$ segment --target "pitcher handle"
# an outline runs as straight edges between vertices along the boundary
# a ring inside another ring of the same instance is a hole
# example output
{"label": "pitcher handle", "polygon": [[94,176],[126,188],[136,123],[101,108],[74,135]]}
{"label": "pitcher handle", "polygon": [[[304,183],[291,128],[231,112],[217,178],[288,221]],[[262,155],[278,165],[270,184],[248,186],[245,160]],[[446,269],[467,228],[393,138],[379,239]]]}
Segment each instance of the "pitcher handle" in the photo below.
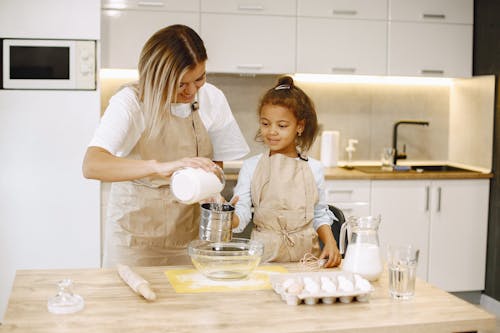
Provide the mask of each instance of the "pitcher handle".
{"label": "pitcher handle", "polygon": [[216,164],[212,171],[217,177],[221,183],[223,188],[225,187],[226,179],[225,174],[222,168],[217,165]]}
{"label": "pitcher handle", "polygon": [[340,237],[340,241],[339,248],[340,254],[344,254],[346,249],[345,248],[345,244],[346,232],[350,233],[350,229],[348,225],[348,223],[344,222],[341,226],[340,234],[339,239]]}

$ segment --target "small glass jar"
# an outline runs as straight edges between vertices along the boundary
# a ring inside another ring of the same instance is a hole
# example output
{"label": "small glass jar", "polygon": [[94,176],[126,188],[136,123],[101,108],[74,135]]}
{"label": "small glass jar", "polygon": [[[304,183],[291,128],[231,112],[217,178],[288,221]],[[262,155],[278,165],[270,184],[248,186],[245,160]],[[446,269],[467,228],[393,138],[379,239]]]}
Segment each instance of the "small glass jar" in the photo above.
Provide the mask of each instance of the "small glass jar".
{"label": "small glass jar", "polygon": [[63,279],[57,283],[58,291],[56,295],[49,298],[47,304],[49,312],[56,314],[66,314],[78,312],[84,308],[84,302],[83,298],[79,295],[73,293],[73,285],[72,280],[68,279]]}

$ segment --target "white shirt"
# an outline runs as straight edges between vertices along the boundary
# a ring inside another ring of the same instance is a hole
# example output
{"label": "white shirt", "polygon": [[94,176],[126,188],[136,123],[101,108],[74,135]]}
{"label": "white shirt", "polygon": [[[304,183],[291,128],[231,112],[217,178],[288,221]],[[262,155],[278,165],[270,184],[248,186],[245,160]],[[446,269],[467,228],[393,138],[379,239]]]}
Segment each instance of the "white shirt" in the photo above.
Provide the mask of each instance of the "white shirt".
{"label": "white shirt", "polygon": [[[126,86],[112,97],[89,145],[100,147],[119,157],[127,157],[137,143],[145,128],[145,120],[137,97],[132,88]],[[232,113],[226,98],[222,91],[211,84],[205,83],[198,91],[199,114],[211,140],[214,152],[213,161],[235,160],[244,157],[250,150]],[[191,110],[187,108],[187,112],[182,110],[172,111],[174,115],[182,118],[189,116]]]}
{"label": "white shirt", "polygon": [[[251,181],[257,165],[263,154],[262,153],[246,159],[243,163],[239,173],[237,184],[234,189],[234,196],[239,196],[239,199],[235,207],[235,213],[238,215],[240,222],[237,228],[232,231],[238,233],[243,231],[252,218],[252,214]],[[316,231],[320,226],[325,224],[330,225],[336,219],[331,211],[330,211],[326,202],[324,174],[324,168],[320,161],[310,158],[308,158],[308,163],[311,169],[317,186],[319,199],[314,209],[314,215],[313,226]]]}

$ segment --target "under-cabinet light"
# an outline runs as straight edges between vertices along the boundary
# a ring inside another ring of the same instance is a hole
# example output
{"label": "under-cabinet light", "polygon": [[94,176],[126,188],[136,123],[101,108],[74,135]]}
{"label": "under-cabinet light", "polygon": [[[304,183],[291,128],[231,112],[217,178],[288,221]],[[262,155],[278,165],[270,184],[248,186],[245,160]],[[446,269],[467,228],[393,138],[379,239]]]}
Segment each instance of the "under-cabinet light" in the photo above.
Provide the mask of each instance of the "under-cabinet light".
{"label": "under-cabinet light", "polygon": [[453,79],[449,78],[433,77],[410,77],[388,76],[376,76],[354,75],[339,75],[317,74],[311,74],[297,73],[292,75],[295,81],[325,83],[343,83],[376,84],[412,85],[424,85],[447,86],[451,86]]}
{"label": "under-cabinet light", "polygon": [[127,78],[131,79],[136,80],[139,78],[138,71],[133,69],[101,69],[100,72],[100,78],[103,79],[127,79]]}

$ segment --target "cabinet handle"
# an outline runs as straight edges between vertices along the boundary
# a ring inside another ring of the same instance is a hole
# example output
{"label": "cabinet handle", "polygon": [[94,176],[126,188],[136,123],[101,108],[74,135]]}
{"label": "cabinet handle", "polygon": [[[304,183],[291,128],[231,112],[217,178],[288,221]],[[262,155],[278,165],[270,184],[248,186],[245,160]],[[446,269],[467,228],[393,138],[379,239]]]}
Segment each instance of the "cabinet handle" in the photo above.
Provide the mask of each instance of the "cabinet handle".
{"label": "cabinet handle", "polygon": [[333,15],[348,15],[352,16],[357,15],[357,11],[355,10],[339,10],[333,9]]}
{"label": "cabinet handle", "polygon": [[425,74],[438,75],[442,75],[444,74],[444,70],[427,69],[422,69],[421,72],[421,74]]}
{"label": "cabinet handle", "polygon": [[137,4],[138,6],[149,7],[162,7],[164,6],[164,2],[162,1],[138,1]]}
{"label": "cabinet handle", "polygon": [[240,69],[262,69],[264,66],[261,64],[238,64],[236,67]]}
{"label": "cabinet handle", "polygon": [[351,193],[354,191],[352,190],[327,190],[328,193]]}
{"label": "cabinet handle", "polygon": [[438,193],[437,211],[438,212],[442,211],[441,210],[441,191],[442,193],[441,187],[438,187],[437,191]]}
{"label": "cabinet handle", "polygon": [[427,19],[445,19],[446,17],[446,15],[444,14],[437,14],[427,13],[423,13],[422,16],[422,18]]}
{"label": "cabinet handle", "polygon": [[332,67],[331,69],[332,73],[336,73],[351,74],[356,72],[356,68],[348,67]]}
{"label": "cabinet handle", "polygon": [[425,210],[426,212],[429,211],[429,201],[430,197],[429,194],[430,190],[429,186],[426,186],[426,198],[425,202],[426,202],[425,206]]}
{"label": "cabinet handle", "polygon": [[264,6],[262,5],[238,5],[238,10],[247,10],[260,11],[264,10]]}

